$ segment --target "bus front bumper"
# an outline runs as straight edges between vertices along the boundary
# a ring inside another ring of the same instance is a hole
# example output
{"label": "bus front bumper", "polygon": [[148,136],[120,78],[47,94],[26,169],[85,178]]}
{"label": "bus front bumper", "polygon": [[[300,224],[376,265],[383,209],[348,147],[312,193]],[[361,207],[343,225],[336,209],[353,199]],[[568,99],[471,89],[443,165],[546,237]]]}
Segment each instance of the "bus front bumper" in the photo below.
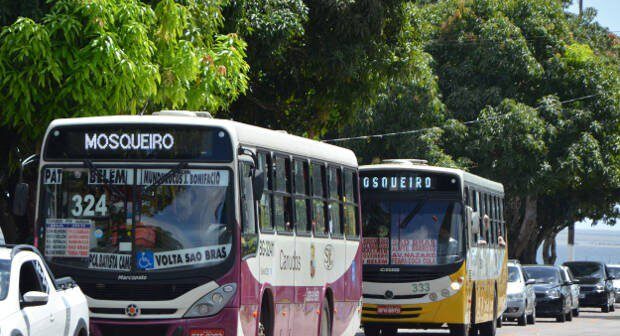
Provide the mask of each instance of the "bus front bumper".
{"label": "bus front bumper", "polygon": [[237,335],[238,310],[234,308],[225,308],[221,312],[214,316],[199,318],[175,319],[151,319],[147,320],[137,319],[116,320],[91,318],[90,321],[91,336],[123,336],[127,335],[136,336],[148,335],[169,336],[200,336],[205,335],[222,336]]}

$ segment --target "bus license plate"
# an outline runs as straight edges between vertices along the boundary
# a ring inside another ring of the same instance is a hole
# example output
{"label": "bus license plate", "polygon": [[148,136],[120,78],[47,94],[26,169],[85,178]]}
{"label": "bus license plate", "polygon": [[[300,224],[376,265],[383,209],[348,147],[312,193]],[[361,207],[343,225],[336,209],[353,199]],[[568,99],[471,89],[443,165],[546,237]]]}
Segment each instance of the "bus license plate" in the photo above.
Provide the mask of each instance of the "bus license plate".
{"label": "bus license plate", "polygon": [[401,308],[400,306],[392,305],[388,305],[384,306],[378,306],[377,309],[377,313],[380,315],[396,315],[401,313]]}
{"label": "bus license plate", "polygon": [[580,293],[579,296],[580,299],[584,299],[585,298],[585,294]]}

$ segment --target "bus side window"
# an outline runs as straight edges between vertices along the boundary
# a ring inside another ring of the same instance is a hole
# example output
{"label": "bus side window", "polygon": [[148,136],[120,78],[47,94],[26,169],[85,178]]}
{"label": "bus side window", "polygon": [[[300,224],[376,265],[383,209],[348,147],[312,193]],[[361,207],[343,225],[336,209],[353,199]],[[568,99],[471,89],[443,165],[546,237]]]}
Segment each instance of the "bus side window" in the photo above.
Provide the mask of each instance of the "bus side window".
{"label": "bus side window", "polygon": [[341,189],[342,191],[341,184],[342,180],[340,174],[340,170],[335,167],[329,167],[327,172],[328,176],[328,190],[329,194],[328,211],[329,215],[328,224],[328,232],[333,236],[342,236],[341,221]]}
{"label": "bus side window", "polygon": [[467,187],[465,187],[464,191],[464,195],[465,205],[470,206],[471,206],[470,203],[471,202],[470,199],[469,188]]}
{"label": "bus side window", "polygon": [[273,173],[271,156],[270,153],[259,152],[258,156],[259,166],[264,172],[265,179],[263,195],[259,203],[259,223],[261,232],[272,232],[273,230],[272,212],[273,206],[273,180],[272,173]]}
{"label": "bus side window", "polygon": [[[473,190],[473,210],[474,212],[478,212],[480,216],[480,221],[477,223],[471,223],[471,225],[478,225],[480,229],[481,228],[482,228],[482,222],[483,218],[482,217],[483,215],[480,210],[480,195],[478,191],[477,190]],[[478,233],[473,235],[473,245],[471,246],[477,246],[477,245],[479,238],[483,231],[479,229]]]}
{"label": "bus side window", "polygon": [[274,168],[275,172],[275,180],[274,199],[275,203],[274,210],[274,218],[276,230],[280,233],[290,233],[293,229],[291,211],[291,200],[290,163],[290,159],[280,155],[276,155]]}
{"label": "bus side window", "polygon": [[252,187],[252,163],[242,161],[239,163],[240,201],[241,213],[242,235],[242,256],[252,255],[256,253],[257,245],[257,231],[255,217],[255,205]]}
{"label": "bus side window", "polygon": [[344,207],[344,232],[347,238],[355,238],[358,236],[357,223],[358,212],[357,197],[357,174],[353,171],[345,168],[344,173],[344,195],[343,199]]}
{"label": "bus side window", "polygon": [[298,233],[305,234],[309,234],[310,231],[308,217],[309,214],[308,209],[308,166],[307,162],[297,159],[293,160],[293,165],[294,187],[293,185],[295,212],[295,226]]}
{"label": "bus side window", "polygon": [[326,214],[327,204],[325,194],[325,167],[322,163],[312,162],[311,166],[312,194],[312,217],[311,222],[313,231],[316,236],[326,236],[328,232],[328,229],[326,225]]}

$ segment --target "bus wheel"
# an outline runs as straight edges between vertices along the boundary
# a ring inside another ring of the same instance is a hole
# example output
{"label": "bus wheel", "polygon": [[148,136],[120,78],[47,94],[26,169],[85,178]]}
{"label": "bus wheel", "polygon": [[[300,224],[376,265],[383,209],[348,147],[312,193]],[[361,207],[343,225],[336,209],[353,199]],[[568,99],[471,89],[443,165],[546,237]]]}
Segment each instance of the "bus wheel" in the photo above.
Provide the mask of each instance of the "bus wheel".
{"label": "bus wheel", "polygon": [[396,336],[398,332],[398,328],[388,327],[386,328],[382,328],[381,331],[381,335],[384,336]]}
{"label": "bus wheel", "polygon": [[455,336],[470,336],[472,332],[472,327],[468,324],[456,324],[454,325],[449,325],[449,327],[450,335]]}
{"label": "bus wheel", "polygon": [[379,336],[380,334],[380,329],[376,327],[365,326],[364,329],[364,335],[367,336]]}
{"label": "bus wheel", "polygon": [[328,300],[325,297],[322,304],[322,308],[320,320],[320,326],[319,328],[320,336],[332,336],[332,322],[330,305]]}
{"label": "bus wheel", "polygon": [[480,335],[483,336],[495,336],[496,334],[497,326],[495,318],[495,316],[497,316],[498,307],[498,303],[497,294],[494,295],[493,312],[493,316],[491,320],[480,325]]}
{"label": "bus wheel", "polygon": [[260,317],[257,334],[259,336],[273,336],[273,321],[270,309],[269,300],[266,294],[261,305]]}

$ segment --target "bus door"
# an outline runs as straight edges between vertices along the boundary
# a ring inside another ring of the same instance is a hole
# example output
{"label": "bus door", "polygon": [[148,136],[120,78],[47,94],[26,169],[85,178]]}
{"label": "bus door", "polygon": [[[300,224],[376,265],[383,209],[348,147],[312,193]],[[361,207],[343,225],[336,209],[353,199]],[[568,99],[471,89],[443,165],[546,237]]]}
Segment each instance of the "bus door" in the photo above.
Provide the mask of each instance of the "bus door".
{"label": "bus door", "polygon": [[[257,255],[258,239],[256,217],[256,204],[254,200],[253,184],[254,176],[254,165],[252,161],[240,160],[239,165],[239,196],[241,220],[241,260],[247,260],[250,268],[252,264],[258,264]],[[260,304],[260,286],[254,285],[248,286],[244,284],[251,284],[257,280],[253,278],[251,271],[242,269],[241,274],[241,291],[241,304],[256,307]]]}

